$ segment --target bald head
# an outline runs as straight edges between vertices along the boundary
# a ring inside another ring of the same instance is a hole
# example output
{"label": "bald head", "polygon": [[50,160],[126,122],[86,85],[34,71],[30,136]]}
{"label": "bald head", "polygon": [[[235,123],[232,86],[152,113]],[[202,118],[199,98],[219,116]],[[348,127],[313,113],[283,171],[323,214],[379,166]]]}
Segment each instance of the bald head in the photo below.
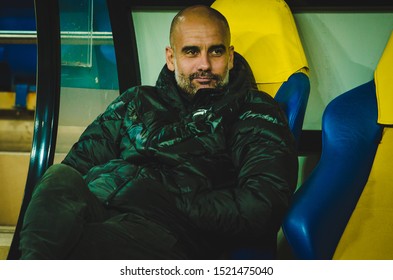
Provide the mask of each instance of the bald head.
{"label": "bald head", "polygon": [[221,30],[223,35],[227,40],[226,44],[230,45],[230,30],[229,25],[225,17],[221,13],[211,7],[200,5],[188,7],[179,12],[174,18],[171,24],[170,31],[170,44],[173,48],[177,33],[180,32],[181,25],[186,23],[193,22],[198,22],[202,23],[210,22],[218,25]]}

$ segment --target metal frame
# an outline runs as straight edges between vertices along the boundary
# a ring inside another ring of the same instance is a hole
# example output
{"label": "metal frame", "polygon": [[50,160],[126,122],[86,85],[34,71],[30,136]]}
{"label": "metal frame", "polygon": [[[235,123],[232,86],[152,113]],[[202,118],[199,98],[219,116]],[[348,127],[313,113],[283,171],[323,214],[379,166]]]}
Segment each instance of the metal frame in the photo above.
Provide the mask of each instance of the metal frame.
{"label": "metal frame", "polygon": [[8,256],[8,259],[20,259],[19,242],[19,236],[22,225],[24,215],[36,184],[39,179],[53,162],[55,153],[58,119],[60,92],[60,33],[58,1],[50,0],[35,0],[36,23],[37,29],[37,53],[38,57],[37,76],[37,91],[36,110],[34,124],[34,133],[27,180],[23,199],[18,221]]}

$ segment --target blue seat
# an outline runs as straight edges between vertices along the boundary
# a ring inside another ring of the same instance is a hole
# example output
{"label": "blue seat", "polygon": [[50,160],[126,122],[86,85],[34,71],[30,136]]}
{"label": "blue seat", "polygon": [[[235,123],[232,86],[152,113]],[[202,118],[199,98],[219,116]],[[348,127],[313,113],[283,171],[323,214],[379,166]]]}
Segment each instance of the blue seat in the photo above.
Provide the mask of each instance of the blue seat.
{"label": "blue seat", "polygon": [[295,195],[293,204],[283,223],[283,232],[292,250],[294,257],[298,259],[332,259],[338,243],[367,181],[382,133],[382,127],[377,124],[378,113],[375,92],[375,84],[372,80],[349,91],[337,97],[329,103],[324,112],[322,120],[322,153],[319,163]]}
{"label": "blue seat", "polygon": [[297,143],[299,143],[306,110],[310,91],[310,84],[309,77],[305,74],[301,72],[298,72],[291,75],[287,81],[283,83],[277,92],[274,98],[279,103],[286,114],[288,120],[289,126],[295,138]]}

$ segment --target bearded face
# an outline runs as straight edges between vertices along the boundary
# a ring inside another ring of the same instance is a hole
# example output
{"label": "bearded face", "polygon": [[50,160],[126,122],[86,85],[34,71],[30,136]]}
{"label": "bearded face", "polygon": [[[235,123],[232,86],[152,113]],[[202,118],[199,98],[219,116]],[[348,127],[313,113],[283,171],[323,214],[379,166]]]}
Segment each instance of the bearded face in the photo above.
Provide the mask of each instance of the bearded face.
{"label": "bearded face", "polygon": [[207,17],[202,17],[198,14],[188,14],[187,17],[181,18],[173,31],[171,38],[171,46],[166,48],[166,60],[168,69],[175,72],[175,77],[179,87],[188,94],[193,95],[200,89],[205,88],[219,89],[227,85],[229,80],[229,71],[233,66],[233,61],[234,49],[230,44],[230,38],[229,29],[220,21]]}
{"label": "bearded face", "polygon": [[190,95],[195,95],[197,91],[201,88],[209,88],[222,89],[228,84],[229,80],[229,68],[227,67],[223,75],[214,74],[209,71],[199,71],[188,75],[184,73],[180,72],[180,70],[177,65],[175,60],[175,78],[178,85],[184,92]]}

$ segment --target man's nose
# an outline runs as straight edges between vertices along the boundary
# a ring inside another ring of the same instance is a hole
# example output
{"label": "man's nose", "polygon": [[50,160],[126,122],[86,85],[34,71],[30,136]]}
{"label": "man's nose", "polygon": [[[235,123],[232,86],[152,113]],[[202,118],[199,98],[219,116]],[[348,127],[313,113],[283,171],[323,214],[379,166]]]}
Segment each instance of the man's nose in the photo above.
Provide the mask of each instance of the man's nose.
{"label": "man's nose", "polygon": [[209,55],[206,53],[201,53],[199,58],[198,65],[198,70],[203,71],[210,70],[211,68],[211,63]]}

